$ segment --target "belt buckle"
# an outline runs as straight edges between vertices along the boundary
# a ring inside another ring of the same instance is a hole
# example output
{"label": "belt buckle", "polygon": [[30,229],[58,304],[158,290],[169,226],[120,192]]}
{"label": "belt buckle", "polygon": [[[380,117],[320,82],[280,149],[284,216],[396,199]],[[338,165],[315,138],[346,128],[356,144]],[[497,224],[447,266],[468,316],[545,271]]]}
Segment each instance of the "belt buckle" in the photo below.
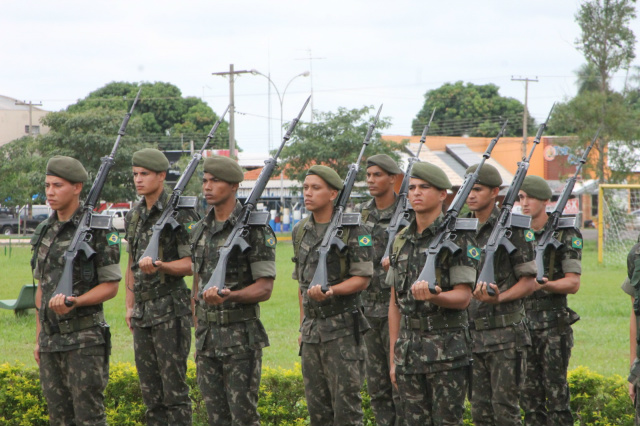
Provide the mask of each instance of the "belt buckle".
{"label": "belt buckle", "polygon": [[221,325],[227,325],[229,321],[228,312],[227,310],[222,310],[217,312],[219,313],[217,314],[218,318],[218,324]]}
{"label": "belt buckle", "polygon": [[479,319],[483,325],[483,329],[489,329],[489,319],[488,317],[484,317]]}
{"label": "belt buckle", "polygon": [[63,322],[59,322],[58,325],[59,329],[61,334],[66,334],[71,332],[71,326],[70,321],[65,321]]}

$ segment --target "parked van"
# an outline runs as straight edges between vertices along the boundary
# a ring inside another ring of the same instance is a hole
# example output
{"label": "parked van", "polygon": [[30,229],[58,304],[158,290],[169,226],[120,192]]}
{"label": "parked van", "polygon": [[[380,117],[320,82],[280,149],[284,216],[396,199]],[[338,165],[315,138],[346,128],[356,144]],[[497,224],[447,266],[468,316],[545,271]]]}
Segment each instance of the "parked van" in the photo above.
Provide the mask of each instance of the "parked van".
{"label": "parked van", "polygon": [[127,209],[107,209],[102,212],[103,214],[112,216],[113,220],[113,226],[120,232],[124,232],[125,228],[125,217],[129,210]]}

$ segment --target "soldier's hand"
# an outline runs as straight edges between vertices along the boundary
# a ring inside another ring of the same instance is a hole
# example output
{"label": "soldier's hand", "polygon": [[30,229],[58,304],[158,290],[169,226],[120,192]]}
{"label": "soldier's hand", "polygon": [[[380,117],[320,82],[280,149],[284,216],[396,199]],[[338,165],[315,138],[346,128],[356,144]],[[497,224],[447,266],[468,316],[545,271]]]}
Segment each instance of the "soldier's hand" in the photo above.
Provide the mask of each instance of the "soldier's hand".
{"label": "soldier's hand", "polygon": [[314,300],[320,302],[327,300],[333,296],[333,290],[330,286],[329,289],[326,293],[322,293],[321,285],[318,284],[308,289],[307,295],[310,297]]}
{"label": "soldier's hand", "polygon": [[[61,294],[57,294],[50,299],[49,304],[49,308],[57,314],[59,315],[63,315],[67,314],[72,311],[75,307],[77,297],[72,296],[66,297]],[[65,299],[72,303],[71,307],[66,306]]]}
{"label": "soldier's hand", "polygon": [[390,260],[389,255],[381,260],[381,264],[383,268],[387,273],[390,267]]}
{"label": "soldier's hand", "polygon": [[[478,282],[475,289],[472,294],[474,298],[484,303],[497,304],[499,303],[499,296],[500,292],[498,288],[494,283]],[[494,295],[492,296],[487,293],[487,286],[493,289]]]}
{"label": "soldier's hand", "polygon": [[633,402],[635,402],[636,394],[635,385],[631,383],[628,383],[628,392],[630,397]]}
{"label": "soldier's hand", "polygon": [[227,288],[220,290],[222,297],[218,293],[218,289],[215,285],[204,292],[202,296],[204,301],[208,304],[213,305],[221,305],[226,301],[225,297],[231,293],[231,290]]}
{"label": "soldier's hand", "polygon": [[133,312],[133,309],[131,308],[127,308],[125,318],[127,325],[131,333],[133,333],[133,329],[131,325],[131,320]]}
{"label": "soldier's hand", "polygon": [[39,345],[37,342],[34,349],[34,356],[35,360],[39,366],[40,363],[40,350]]}
{"label": "soldier's hand", "polygon": [[[157,259],[154,263],[150,255],[141,259],[138,264],[143,273],[151,275],[159,271],[163,263],[163,262]],[[155,262],[155,267],[154,265]]]}
{"label": "soldier's hand", "polygon": [[397,390],[398,388],[398,386],[396,380],[396,367],[395,363],[391,363],[390,368],[390,379],[393,385]]}
{"label": "soldier's hand", "polygon": [[413,295],[416,300],[425,301],[431,300],[435,297],[440,294],[442,290],[439,286],[435,286],[436,294],[432,294],[429,290],[429,285],[427,281],[421,280],[422,281],[417,281],[412,285],[411,290]]}

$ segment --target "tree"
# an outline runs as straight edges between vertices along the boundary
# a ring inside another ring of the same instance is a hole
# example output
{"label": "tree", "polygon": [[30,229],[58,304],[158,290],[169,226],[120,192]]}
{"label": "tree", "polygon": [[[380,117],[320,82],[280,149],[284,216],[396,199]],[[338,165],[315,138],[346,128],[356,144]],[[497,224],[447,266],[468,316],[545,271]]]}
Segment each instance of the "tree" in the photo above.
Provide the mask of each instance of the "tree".
{"label": "tree", "polygon": [[586,63],[581,66],[576,72],[577,79],[578,95],[588,91],[599,91],[602,87],[601,76],[596,66],[590,63]]}
{"label": "tree", "polygon": [[32,136],[26,136],[8,143],[0,147],[0,168],[0,204],[9,206],[24,205],[34,202],[41,203],[45,202],[44,189],[45,170],[47,159],[40,154],[36,138]]}
{"label": "tree", "polygon": [[[366,107],[350,110],[340,107],[337,112],[322,112],[315,115],[316,120],[312,123],[299,123],[292,136],[290,144],[283,148],[280,157],[288,178],[302,182],[309,167],[316,164],[322,164],[334,168],[344,179],[350,164],[356,161],[362,147],[362,143],[372,120],[370,113],[374,107]],[[371,142],[364,152],[361,164],[364,164],[369,156],[382,153],[387,154],[396,159],[399,155],[394,151],[399,147],[380,141],[380,130],[389,126],[391,122],[381,117],[372,136]],[[365,168],[361,167],[358,179],[363,181]]]}
{"label": "tree", "polygon": [[[476,85],[459,81],[455,83],[447,83],[436,89],[428,91],[425,95],[425,102],[422,108],[412,123],[412,135],[420,135],[428,121],[435,107],[436,111],[429,134],[455,136],[469,135],[474,136],[493,137],[499,131],[504,120],[508,118],[510,123],[506,132],[506,136],[519,136],[523,135],[522,120],[524,105],[516,99],[499,96],[499,87],[493,84]],[[528,115],[528,128],[536,126],[534,120]]]}

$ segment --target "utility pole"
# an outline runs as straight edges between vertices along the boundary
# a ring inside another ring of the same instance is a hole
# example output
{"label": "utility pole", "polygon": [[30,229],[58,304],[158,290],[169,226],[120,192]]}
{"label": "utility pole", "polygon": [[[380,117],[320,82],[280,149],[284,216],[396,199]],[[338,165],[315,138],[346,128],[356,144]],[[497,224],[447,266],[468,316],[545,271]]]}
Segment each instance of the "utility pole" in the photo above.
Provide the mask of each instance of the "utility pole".
{"label": "utility pole", "polygon": [[309,72],[311,77],[310,79],[311,91],[310,89],[311,95],[311,105],[310,122],[313,123],[314,113],[314,107],[313,84],[313,68],[312,64],[314,60],[327,59],[323,57],[312,57],[312,53],[311,49],[307,49],[308,54],[308,58],[296,58],[296,60],[309,60]]}
{"label": "utility pole", "polygon": [[234,65],[230,63],[230,68],[228,72],[215,72],[211,75],[229,76],[229,88],[230,98],[229,107],[230,105],[229,112],[230,116],[229,121],[229,144],[230,158],[236,159],[235,152],[235,137],[234,114],[235,110],[234,97],[234,84],[235,76],[241,74],[247,73],[251,73],[251,70],[234,71]]}
{"label": "utility pole", "polygon": [[29,107],[29,130],[28,134],[31,136],[34,134],[33,129],[32,121],[32,117],[33,107],[36,106],[42,106],[42,103],[33,104],[31,100],[27,103],[26,101],[21,102],[16,100],[15,105],[25,106],[28,105]]}
{"label": "utility pole", "polygon": [[512,76],[511,79],[513,81],[525,81],[525,96],[523,118],[523,134],[522,153],[523,159],[527,154],[527,149],[526,145],[527,141],[527,118],[528,118],[527,114],[528,108],[527,110],[528,100],[528,86],[529,82],[538,82],[537,76],[533,79],[526,78],[520,77],[517,78]]}

